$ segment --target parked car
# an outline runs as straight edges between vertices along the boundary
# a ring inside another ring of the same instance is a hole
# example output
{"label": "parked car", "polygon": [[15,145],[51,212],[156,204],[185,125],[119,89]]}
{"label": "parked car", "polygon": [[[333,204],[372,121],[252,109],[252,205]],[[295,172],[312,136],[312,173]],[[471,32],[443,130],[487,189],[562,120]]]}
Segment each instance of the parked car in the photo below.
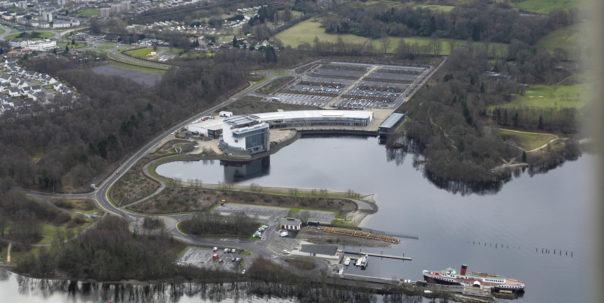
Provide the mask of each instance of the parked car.
{"label": "parked car", "polygon": [[218,249],[218,247],[213,247],[213,252],[216,252]]}

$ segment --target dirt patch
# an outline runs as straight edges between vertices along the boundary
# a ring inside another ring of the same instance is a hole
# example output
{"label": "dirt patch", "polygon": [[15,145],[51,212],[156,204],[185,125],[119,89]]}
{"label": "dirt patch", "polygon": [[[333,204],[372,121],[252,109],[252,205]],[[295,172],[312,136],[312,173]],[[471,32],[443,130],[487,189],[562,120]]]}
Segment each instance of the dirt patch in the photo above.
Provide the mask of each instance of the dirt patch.
{"label": "dirt patch", "polygon": [[258,93],[266,94],[270,94],[274,92],[282,86],[286,84],[288,82],[294,79],[294,77],[290,76],[285,76],[287,77],[279,78],[275,79],[265,85],[257,90]]}
{"label": "dirt patch", "polygon": [[301,270],[312,270],[316,268],[316,264],[314,260],[309,258],[301,257],[291,257],[286,259],[285,258],[285,262],[296,269]]}
{"label": "dirt patch", "polygon": [[284,207],[293,208],[308,208],[312,209],[336,211],[343,213],[347,213],[356,210],[356,203],[342,199],[336,199],[294,196],[227,190],[206,189],[197,187],[168,187],[158,195],[149,200],[131,207],[132,210],[139,212],[152,214],[193,211],[201,211],[209,209],[215,204],[223,200],[227,202],[247,204]]}
{"label": "dirt patch", "polygon": [[315,227],[305,227],[298,233],[297,238],[302,239],[315,244],[335,244],[340,245],[361,246],[382,247],[386,247],[390,246],[390,244],[380,241],[368,239],[364,239],[350,236],[341,235],[337,235],[324,232],[320,230]]}
{"label": "dirt patch", "polygon": [[88,211],[92,210],[95,208],[94,203],[92,200],[86,199],[72,199],[68,200],[64,199],[51,199],[50,202],[61,208],[73,210],[74,208],[75,210]]}
{"label": "dirt patch", "polygon": [[168,142],[161,147],[154,153],[146,156],[142,158],[117,181],[112,187],[110,193],[110,198],[116,205],[121,206],[137,201],[150,195],[156,191],[160,186],[158,183],[144,175],[143,169],[144,165],[150,161],[166,155],[170,155],[175,153],[174,146],[180,146],[184,144],[190,144],[189,141],[176,139]]}
{"label": "dirt patch", "polygon": [[167,187],[159,194],[145,202],[135,205],[130,208],[135,211],[151,214],[156,214],[176,212],[201,211],[207,210],[219,201],[221,196],[211,193],[211,191],[193,187]]}
{"label": "dirt patch", "polygon": [[145,164],[158,156],[148,155],[142,158],[115,183],[112,187],[110,193],[110,198],[116,205],[120,206],[128,204],[139,200],[150,195],[157,190],[161,185],[145,176],[142,171]]}

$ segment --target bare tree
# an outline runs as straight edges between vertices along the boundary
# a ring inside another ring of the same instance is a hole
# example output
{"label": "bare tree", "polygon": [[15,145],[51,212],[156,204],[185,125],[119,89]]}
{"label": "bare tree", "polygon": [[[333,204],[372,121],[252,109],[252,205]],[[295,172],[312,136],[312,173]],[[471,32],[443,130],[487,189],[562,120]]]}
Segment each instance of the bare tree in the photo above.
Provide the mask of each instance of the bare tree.
{"label": "bare tree", "polygon": [[381,39],[380,40],[382,46],[383,52],[384,54],[388,53],[389,49],[390,49],[391,41],[389,37],[385,37]]}

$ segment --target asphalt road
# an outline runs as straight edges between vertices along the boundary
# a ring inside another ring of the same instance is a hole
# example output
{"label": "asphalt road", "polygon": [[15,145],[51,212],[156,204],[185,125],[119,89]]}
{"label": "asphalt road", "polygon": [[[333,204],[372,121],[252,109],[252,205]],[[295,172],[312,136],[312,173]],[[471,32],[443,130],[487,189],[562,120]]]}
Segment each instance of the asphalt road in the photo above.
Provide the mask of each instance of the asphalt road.
{"label": "asphalt road", "polygon": [[[41,199],[59,198],[68,199],[92,199],[97,205],[97,206],[107,213],[122,217],[130,223],[134,223],[143,219],[146,215],[132,212],[122,209],[111,203],[108,196],[112,185],[139,160],[146,155],[152,152],[172,136],[172,133],[195,120],[207,115],[209,115],[221,108],[237,101],[237,99],[254,88],[250,87],[232,96],[228,99],[205,110],[185,120],[170,128],[154,138],[123,162],[101,183],[99,183],[94,191],[87,193],[68,194],[60,193],[45,193],[33,191],[26,191],[26,194],[31,197]],[[186,219],[192,215],[188,214],[178,214],[176,215],[168,215],[154,216],[163,220],[167,231],[176,239],[188,244],[207,246],[216,246],[225,247],[242,248],[251,252],[266,256],[275,255],[266,246],[266,241],[258,241],[234,239],[197,238],[180,232],[177,227],[178,222]],[[272,81],[276,76],[270,75],[268,81]]]}

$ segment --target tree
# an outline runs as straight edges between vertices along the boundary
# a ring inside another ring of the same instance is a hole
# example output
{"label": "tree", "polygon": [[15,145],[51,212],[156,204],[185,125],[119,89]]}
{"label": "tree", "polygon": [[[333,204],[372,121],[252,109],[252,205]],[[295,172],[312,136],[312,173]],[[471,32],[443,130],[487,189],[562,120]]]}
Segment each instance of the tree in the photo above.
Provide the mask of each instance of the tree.
{"label": "tree", "polygon": [[232,44],[235,48],[239,47],[239,42],[236,37],[237,36],[233,36]]}
{"label": "tree", "polygon": [[440,55],[442,48],[442,43],[439,39],[434,36],[433,36],[430,41],[430,48],[433,55],[436,56]]}
{"label": "tree", "polygon": [[385,38],[380,39],[381,45],[382,45],[383,53],[386,54],[387,54],[390,48],[391,43],[391,39],[387,37],[383,37]]}
{"label": "tree", "polygon": [[539,116],[538,125],[538,129],[542,130],[543,128],[543,119],[541,115]]}
{"label": "tree", "polygon": [[526,163],[527,161],[527,156],[525,151],[523,151],[522,156],[522,162]]}

